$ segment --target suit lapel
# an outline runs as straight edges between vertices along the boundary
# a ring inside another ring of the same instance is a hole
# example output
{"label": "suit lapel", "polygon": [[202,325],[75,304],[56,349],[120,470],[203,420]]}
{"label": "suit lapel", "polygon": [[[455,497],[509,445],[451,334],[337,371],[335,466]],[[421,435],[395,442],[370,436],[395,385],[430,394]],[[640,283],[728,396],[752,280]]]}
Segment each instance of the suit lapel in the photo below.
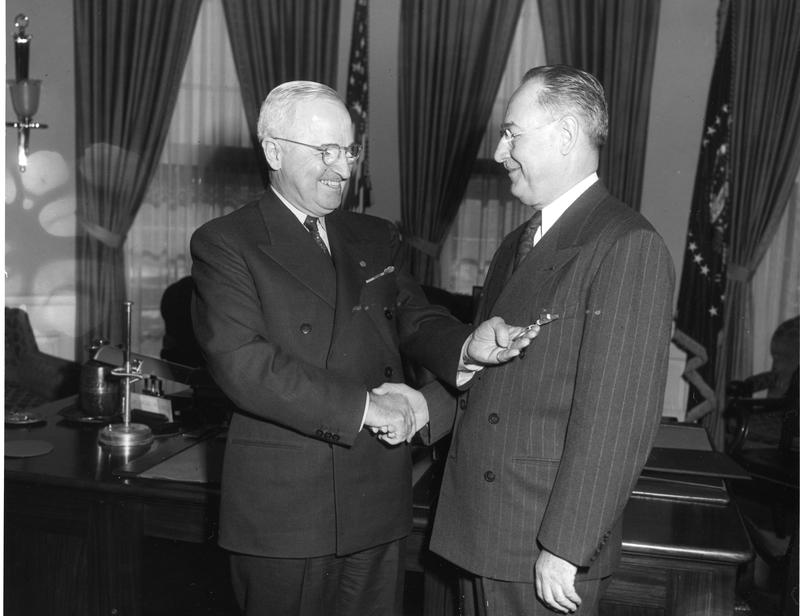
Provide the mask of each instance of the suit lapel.
{"label": "suit lapel", "polygon": [[341,223],[337,216],[331,214],[326,220],[326,228],[331,247],[332,256],[336,265],[336,283],[337,287],[336,300],[336,319],[339,324],[342,318],[348,317],[359,301],[359,291],[366,277],[365,270],[366,264],[362,265],[363,261],[354,250],[353,240],[347,236],[347,229]]}
{"label": "suit lapel", "polygon": [[293,214],[277,197],[272,191],[268,190],[262,198],[259,205],[266,229],[266,239],[259,246],[266,256],[290,274],[300,283],[333,307],[335,303],[336,293],[336,281],[333,263],[319,250],[311,236]]}
{"label": "suit lapel", "polygon": [[[337,294],[334,332],[346,332],[354,310],[361,309],[362,296],[368,271],[372,272],[375,268],[375,263],[371,262],[375,253],[369,242],[365,242],[351,235],[339,216],[334,213],[326,218],[326,226],[336,267]],[[366,313],[375,324],[378,333],[390,349],[396,349],[396,344],[392,337],[391,329],[386,327],[386,319],[382,311],[370,310]],[[380,267],[385,266],[381,262]]]}
{"label": "suit lapel", "polygon": [[491,316],[492,310],[498,298],[507,284],[513,273],[513,266],[517,244],[527,222],[523,224],[510,233],[500,246],[491,264],[481,296],[477,313],[477,323],[482,322]]}
{"label": "suit lapel", "polygon": [[[498,252],[498,267],[494,278],[507,282],[497,291],[493,290],[495,300],[487,306],[490,308],[510,297],[517,299],[523,292],[530,296],[530,289],[542,289],[548,280],[573,259],[579,253],[583,242],[585,223],[591,213],[609,194],[599,180],[583,193],[563,214],[535,246],[516,270],[509,274],[502,273],[512,271],[516,243],[524,228],[524,224],[513,232],[513,240],[506,245],[507,254]],[[542,306],[538,308],[544,310],[548,307]]]}

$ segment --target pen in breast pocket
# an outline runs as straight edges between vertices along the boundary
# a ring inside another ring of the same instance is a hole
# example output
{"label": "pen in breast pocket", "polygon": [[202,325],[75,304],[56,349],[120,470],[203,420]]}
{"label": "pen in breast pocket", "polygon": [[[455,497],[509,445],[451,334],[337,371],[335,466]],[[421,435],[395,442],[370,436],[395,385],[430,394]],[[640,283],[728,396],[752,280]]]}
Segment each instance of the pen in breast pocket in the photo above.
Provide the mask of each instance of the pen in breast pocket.
{"label": "pen in breast pocket", "polygon": [[536,326],[541,326],[545,324],[549,323],[559,318],[559,314],[546,313],[542,313],[535,322],[531,324],[526,327],[518,334],[512,340],[516,340],[520,338],[530,331]]}
{"label": "pen in breast pocket", "polygon": [[395,270],[394,266],[388,266],[381,272],[369,278],[365,281],[365,285],[366,284],[370,283],[383,276],[391,273]]}

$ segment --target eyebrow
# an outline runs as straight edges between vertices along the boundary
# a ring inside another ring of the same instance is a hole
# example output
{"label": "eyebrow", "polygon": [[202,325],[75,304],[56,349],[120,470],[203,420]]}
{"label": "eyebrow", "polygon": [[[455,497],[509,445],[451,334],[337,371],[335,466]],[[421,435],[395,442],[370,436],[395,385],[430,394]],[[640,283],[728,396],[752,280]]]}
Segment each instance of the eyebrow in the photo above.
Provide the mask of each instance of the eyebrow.
{"label": "eyebrow", "polygon": [[503,130],[510,128],[515,127],[519,128],[520,127],[513,122],[504,122],[500,127],[502,131]]}

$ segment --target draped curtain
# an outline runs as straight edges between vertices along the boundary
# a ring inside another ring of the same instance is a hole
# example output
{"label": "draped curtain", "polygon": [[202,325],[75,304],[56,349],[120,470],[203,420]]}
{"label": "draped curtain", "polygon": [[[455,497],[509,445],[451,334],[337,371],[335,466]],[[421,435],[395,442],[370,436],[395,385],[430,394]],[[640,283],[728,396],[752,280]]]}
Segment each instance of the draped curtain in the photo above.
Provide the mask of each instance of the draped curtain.
{"label": "draped curtain", "polygon": [[493,255],[506,235],[531,216],[530,210],[511,194],[509,181],[504,169],[493,158],[508,103],[525,73],[532,67],[545,64],[545,52],[537,0],[524,0],[504,71],[478,154],[478,158],[456,216],[445,238],[440,255],[440,286],[452,292],[471,295],[474,287],[482,285]]}
{"label": "draped curtain", "polygon": [[759,315],[752,323],[753,355],[752,375],[772,369],[771,344],[771,337],[779,324],[793,317],[800,315],[800,174],[795,178],[793,189],[782,217],[769,248],[762,258],[753,276],[751,296],[753,300],[753,315]]}
{"label": "draped curtain", "polygon": [[116,343],[124,342],[122,307],[125,296],[123,241],[144,195],[163,146],[201,0],[137,0],[110,3],[105,0],[74,0],[75,19],[77,207],[79,226],[77,245],[77,358],[83,357],[88,343],[101,335]]}
{"label": "draped curtain", "polygon": [[717,365],[725,372],[717,378],[718,389],[729,380],[751,375],[753,318],[751,293],[753,273],[769,246],[788,202],[800,164],[800,5],[794,0],[734,0],[731,7],[733,23],[733,63],[730,208],[731,214],[724,323],[725,329],[722,351],[723,360]]}
{"label": "draped curtain", "polygon": [[654,62],[661,0],[539,0],[548,64],[568,64],[589,72],[598,78],[604,87],[609,109],[609,136],[601,154],[598,173],[611,192],[637,211],[640,207]]}
{"label": "draped curtain", "polygon": [[335,89],[337,70],[340,0],[222,0],[242,94],[246,117],[254,139],[254,146],[262,157],[256,135],[257,119],[261,104],[270,90],[281,83],[291,80],[310,80],[326,84]]}
{"label": "draped curtain", "polygon": [[125,256],[128,297],[135,303],[132,313],[132,336],[134,349],[147,355],[159,356],[163,345],[164,323],[160,308],[165,289],[190,273],[189,239],[194,230],[207,221],[227,213],[256,198],[264,189],[259,161],[253,152],[251,134],[246,121],[227,29],[219,26],[225,22],[222,0],[203,0],[166,139],[159,161],[142,204],[129,231],[125,244]]}
{"label": "draped curtain", "polygon": [[399,103],[401,222],[408,243],[415,249],[411,256],[412,271],[423,284],[434,284],[438,275],[436,263],[444,237],[456,214],[467,185],[505,65],[523,0],[403,0],[401,8]]}

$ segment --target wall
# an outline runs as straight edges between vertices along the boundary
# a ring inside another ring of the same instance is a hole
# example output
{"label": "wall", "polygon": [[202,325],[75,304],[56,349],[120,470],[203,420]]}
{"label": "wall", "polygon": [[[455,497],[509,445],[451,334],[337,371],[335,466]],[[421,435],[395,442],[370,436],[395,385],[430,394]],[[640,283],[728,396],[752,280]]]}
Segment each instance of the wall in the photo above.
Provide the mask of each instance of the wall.
{"label": "wall", "polygon": [[[23,306],[28,310],[41,349],[68,358],[74,358],[75,303],[75,129],[72,2],[58,2],[54,0],[7,0],[5,9],[6,57],[7,78],[14,78],[13,32],[15,15],[25,12],[30,21],[27,31],[32,37],[29,70],[30,79],[43,79],[39,110],[34,119],[49,126],[45,129],[31,130],[29,165],[23,174],[17,167],[17,130],[6,128],[5,171],[5,268],[5,304],[11,306]],[[15,119],[10,96],[6,93],[6,119]]]}
{"label": "wall", "polygon": [[[74,334],[75,279],[74,254],[75,221],[74,214],[75,187],[73,27],[72,3],[53,0],[9,0],[6,4],[6,32],[12,32],[14,16],[23,10],[30,18],[29,34],[33,35],[30,74],[44,79],[41,106],[35,119],[49,124],[49,129],[32,131],[30,168],[22,175],[16,168],[16,132],[7,128],[6,159],[6,305],[24,305],[29,308],[34,328],[43,347],[65,357],[71,357]],[[644,183],[642,210],[664,237],[680,270],[706,96],[714,57],[717,0],[662,0]],[[373,184],[373,206],[370,213],[392,220],[400,220],[400,189],[398,155],[397,61],[399,37],[400,2],[396,0],[370,0],[370,166]],[[344,95],[354,0],[342,0],[339,70],[339,89]],[[6,40],[7,65],[13,74],[13,48],[11,37]],[[13,116],[7,94],[7,117]]]}
{"label": "wall", "polygon": [[[641,210],[663,237],[675,262],[676,280],[680,279],[689,213],[705,112],[706,101],[715,57],[717,0],[662,0],[655,63],[641,206]],[[683,420],[689,387],[682,378],[686,357],[685,353],[673,344],[670,349],[668,380],[663,414]],[[679,292],[676,283],[675,302]]]}
{"label": "wall", "polygon": [[706,102],[715,57],[717,0],[662,0],[656,56],[644,175],[641,211],[663,236],[676,263],[676,274],[680,277],[690,207],[704,119]]}

